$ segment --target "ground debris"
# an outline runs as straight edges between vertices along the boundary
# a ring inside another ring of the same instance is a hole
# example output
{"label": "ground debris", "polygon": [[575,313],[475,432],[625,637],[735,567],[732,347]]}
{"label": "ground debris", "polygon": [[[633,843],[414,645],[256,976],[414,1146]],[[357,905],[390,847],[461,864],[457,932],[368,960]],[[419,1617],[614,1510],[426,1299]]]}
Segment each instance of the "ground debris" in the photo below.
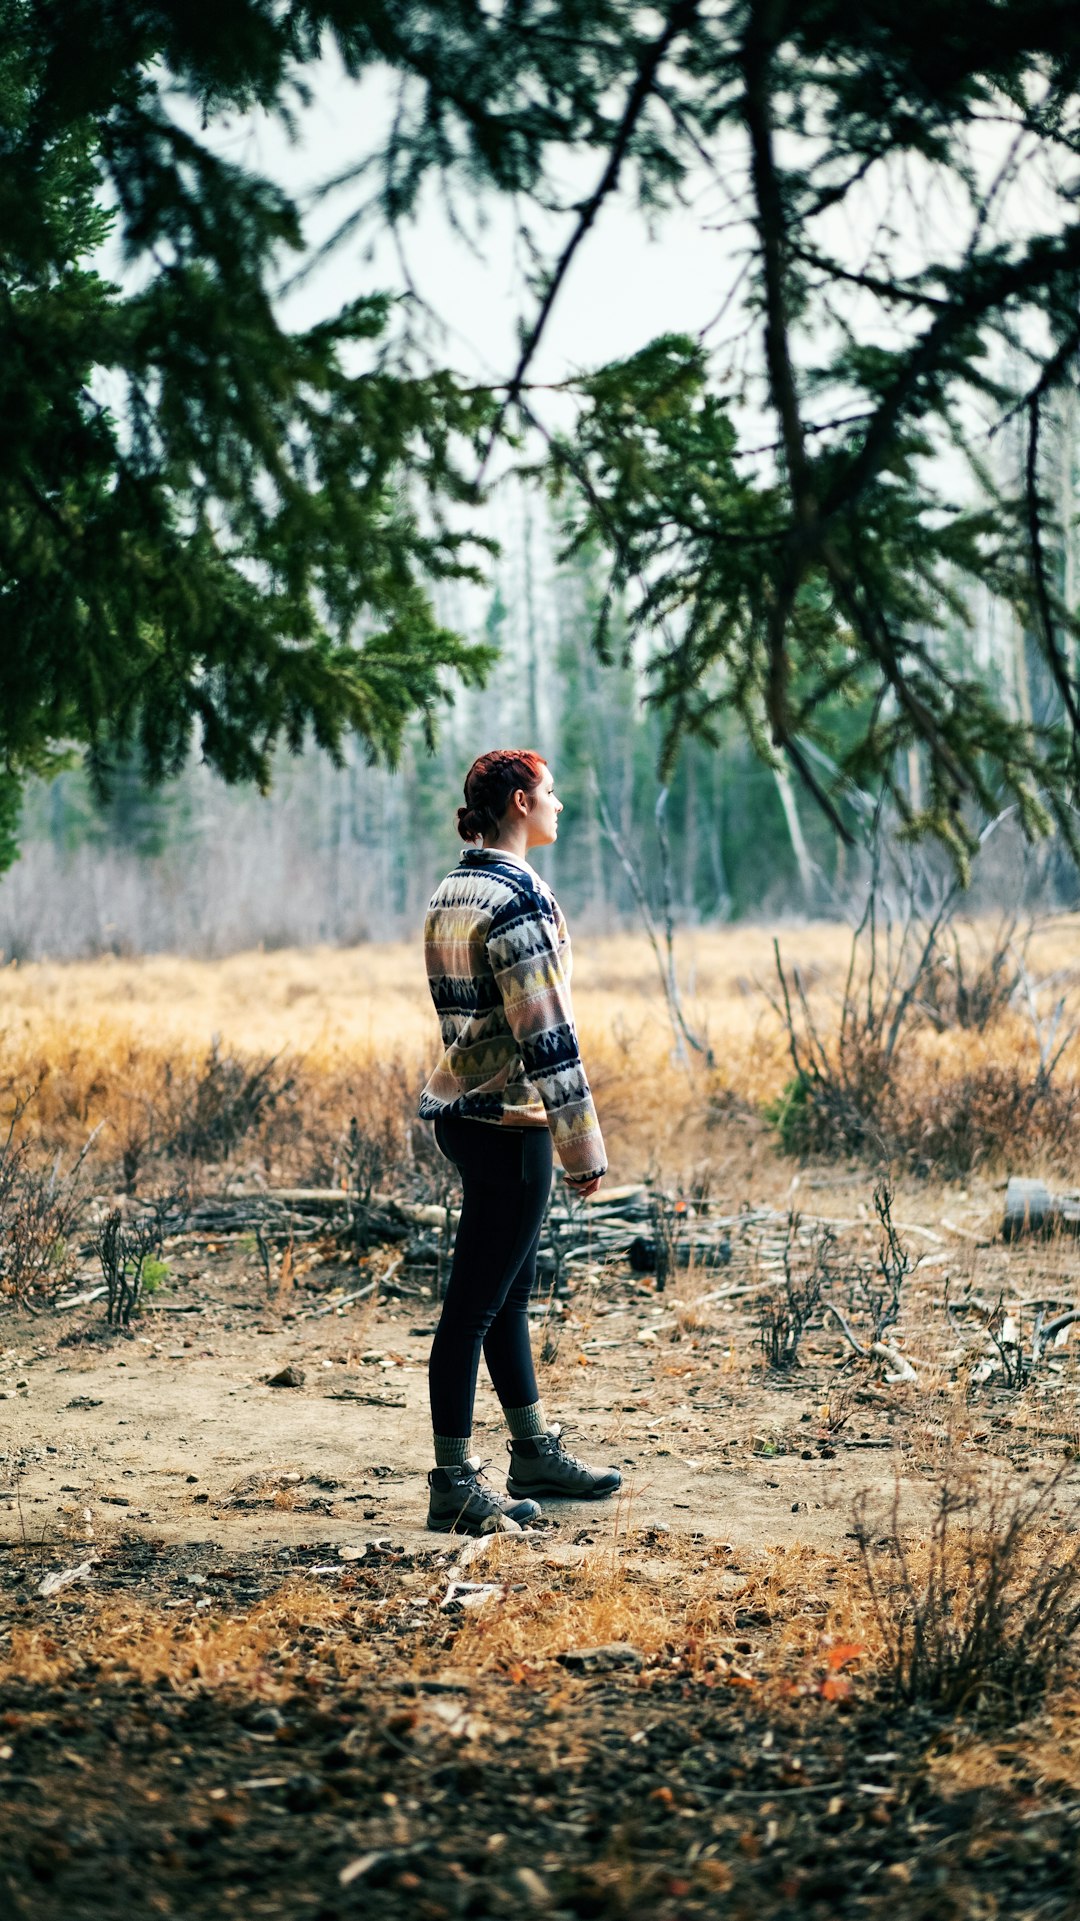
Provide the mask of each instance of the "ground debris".
{"label": "ground debris", "polygon": [[[1072,1921],[1077,1851],[1067,1782],[1039,1784],[1018,1824],[1014,1783],[1036,1774],[1034,1723],[980,1748],[978,1737],[896,1704],[884,1723],[870,1680],[842,1643],[813,1655],[812,1685],[774,1699],[748,1640],[703,1670],[678,1650],[689,1620],[685,1586],[701,1559],[671,1539],[660,1658],[651,1641],[593,1640],[563,1653],[562,1667],[596,1679],[575,1687],[557,1667],[493,1649],[505,1612],[442,1614],[427,1570],[386,1560],[344,1563],[357,1588],[315,1588],[309,1578],[332,1553],[329,1541],[289,1550],[287,1566],[256,1552],[218,1568],[209,1543],[160,1549],[130,1536],[100,1565],[93,1592],[68,1597],[63,1638],[73,1657],[67,1671],[53,1619],[34,1630],[26,1654],[50,1663],[7,1681],[0,1735],[0,1880],[14,1916],[57,1914],[93,1921],[130,1909],[219,1921],[225,1887],[243,1889],[246,1911],[277,1921],[311,1911],[363,1913],[372,1921],[554,1913],[584,1918],[638,1913],[668,1921],[729,1911],[767,1921],[836,1913],[914,1921],[935,1910],[944,1876],[959,1914]],[[578,1576],[521,1547],[506,1551],[546,1601],[574,1591]],[[610,1904],[612,1809],[633,1844],[619,1863],[627,1900]],[[594,1592],[602,1610],[621,1581],[628,1605],[641,1593],[633,1557],[623,1578],[615,1565]],[[170,1686],[139,1676],[141,1661],[173,1643]],[[108,1593],[122,1573],[135,1579],[127,1629]],[[445,1581],[461,1571],[452,1555],[440,1564]],[[763,1612],[754,1649],[770,1632]]]}
{"label": "ground debris", "polygon": [[274,1374],[266,1378],[266,1385],[276,1388],[298,1388],[303,1386],[305,1379],[305,1371],[293,1364],[288,1364]]}
{"label": "ground debris", "polygon": [[404,1410],[408,1403],[403,1399],[362,1392],[349,1387],[331,1390],[327,1395],[326,1399],[374,1407]]}
{"label": "ground debris", "polygon": [[340,1551],[341,1562],[372,1565],[388,1561],[399,1562],[408,1562],[403,1546],[393,1544],[389,1537],[381,1537],[367,1541],[361,1546],[345,1546]]}
{"label": "ground debris", "polygon": [[512,1885],[522,1896],[529,1907],[540,1909],[551,1905],[552,1897],[547,1884],[535,1870],[527,1866],[522,1866],[515,1869],[511,1877]]}
{"label": "ground debris", "polygon": [[645,1658],[641,1650],[629,1643],[617,1642],[590,1648],[565,1650],[558,1654],[557,1659],[561,1664],[572,1672],[587,1673],[603,1673],[618,1670],[639,1670],[645,1665]]}
{"label": "ground debris", "polygon": [[51,1572],[43,1577],[36,1590],[37,1594],[40,1598],[47,1598],[77,1583],[88,1581],[91,1577],[96,1558],[92,1556],[80,1564],[61,1570]]}
{"label": "ground debris", "polygon": [[348,1863],[339,1873],[338,1880],[343,1888],[352,1885],[355,1881],[372,1878],[377,1872],[404,1864],[409,1858],[425,1851],[425,1844],[415,1844],[411,1846],[370,1851]]}
{"label": "ground debris", "polygon": [[492,1599],[506,1594],[507,1588],[501,1583],[476,1583],[467,1581],[451,1580],[440,1603],[440,1610],[444,1612],[459,1611],[463,1609],[477,1609]]}

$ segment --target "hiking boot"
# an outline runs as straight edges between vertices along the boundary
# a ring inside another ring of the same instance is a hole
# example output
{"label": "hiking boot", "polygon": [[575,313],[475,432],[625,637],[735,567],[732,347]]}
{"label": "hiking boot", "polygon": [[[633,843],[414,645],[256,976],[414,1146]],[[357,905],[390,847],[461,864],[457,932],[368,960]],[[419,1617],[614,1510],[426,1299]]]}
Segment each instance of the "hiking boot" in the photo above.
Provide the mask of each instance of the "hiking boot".
{"label": "hiking boot", "polygon": [[482,1463],[474,1457],[459,1465],[435,1469],[428,1474],[429,1493],[428,1528],[435,1531],[482,1535],[497,1532],[516,1532],[540,1518],[541,1508],[534,1499],[509,1499],[482,1479]]}
{"label": "hiking boot", "polygon": [[622,1477],[617,1469],[593,1470],[565,1449],[561,1440],[562,1429],[557,1424],[540,1436],[526,1439],[515,1438],[509,1442],[510,1468],[507,1483],[509,1492],[516,1497],[529,1496],[560,1496],[571,1499],[587,1500],[604,1498],[620,1490]]}

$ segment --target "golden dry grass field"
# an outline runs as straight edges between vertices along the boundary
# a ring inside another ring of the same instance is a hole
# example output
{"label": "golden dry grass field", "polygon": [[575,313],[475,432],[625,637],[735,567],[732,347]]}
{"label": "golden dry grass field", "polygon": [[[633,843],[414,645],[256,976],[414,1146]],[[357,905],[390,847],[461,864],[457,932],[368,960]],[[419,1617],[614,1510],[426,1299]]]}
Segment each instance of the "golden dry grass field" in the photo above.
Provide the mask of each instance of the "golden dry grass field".
{"label": "golden dry grass field", "polygon": [[[223,1050],[253,1057],[281,1056],[297,1062],[311,1095],[344,1120],[363,1096],[385,1103],[388,1072],[397,1080],[405,1108],[434,1060],[438,1040],[418,943],[242,954],[212,963],[169,957],[10,966],[0,972],[0,1075],[9,1088],[41,1087],[27,1120],[51,1141],[74,1144],[80,1131],[104,1123],[104,1146],[131,1130],[133,1105],[152,1097],[165,1063],[197,1064],[217,1036]],[[685,930],[677,938],[678,971],[689,1024],[712,1048],[714,1067],[678,1065],[654,955],[643,935],[580,941],[575,953],[574,998],[578,1025],[617,1181],[638,1178],[650,1167],[678,1180],[716,1157],[716,1112],[733,1101],[757,1112],[778,1098],[793,1072],[783,1027],[765,995],[778,992],[772,941],[778,937],[787,966],[798,965],[824,1029],[834,1022],[847,971],[851,936],[835,923],[772,929]],[[912,1099],[999,1068],[1032,1078],[1039,1060],[1032,1020],[1021,995],[984,1029],[917,1026],[908,1044],[902,1076]],[[1062,916],[1033,940],[1027,959],[1048,1016],[1059,993],[1080,1005],[1080,918]],[[1056,1073],[1063,1084],[1080,1079],[1080,1036],[1068,1043]],[[995,1163],[1010,1150],[999,1121],[989,1150]],[[1038,1171],[1042,1159],[1037,1138],[1016,1142]],[[966,937],[975,958],[993,930],[974,929]]]}

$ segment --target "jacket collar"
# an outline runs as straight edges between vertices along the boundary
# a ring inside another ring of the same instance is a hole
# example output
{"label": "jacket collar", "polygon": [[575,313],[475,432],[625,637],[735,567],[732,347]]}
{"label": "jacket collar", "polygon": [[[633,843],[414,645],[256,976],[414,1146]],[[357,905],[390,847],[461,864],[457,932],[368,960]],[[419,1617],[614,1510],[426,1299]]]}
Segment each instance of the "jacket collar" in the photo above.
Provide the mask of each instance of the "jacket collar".
{"label": "jacket collar", "polygon": [[526,859],[508,850],[478,846],[465,848],[461,856],[461,862],[477,861],[484,863],[491,861],[504,862],[520,868],[535,876],[536,871]]}

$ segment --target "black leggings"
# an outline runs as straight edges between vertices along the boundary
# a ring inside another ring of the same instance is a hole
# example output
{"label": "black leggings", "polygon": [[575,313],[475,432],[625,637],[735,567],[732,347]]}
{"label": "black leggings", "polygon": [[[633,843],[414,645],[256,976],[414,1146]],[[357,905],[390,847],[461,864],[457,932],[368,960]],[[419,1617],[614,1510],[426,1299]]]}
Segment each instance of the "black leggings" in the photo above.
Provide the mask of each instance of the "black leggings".
{"label": "black leggings", "polygon": [[430,1357],[429,1384],[434,1434],[459,1437],[471,1434],[475,1391],[481,1348],[500,1404],[513,1408],[532,1405],[539,1397],[530,1344],[527,1308],[535,1275],[535,1260],[552,1177],[552,1142],[547,1127],[501,1127],[444,1113],[433,1125],[438,1146],[460,1172],[463,1189],[461,1213],[448,1286]]}

